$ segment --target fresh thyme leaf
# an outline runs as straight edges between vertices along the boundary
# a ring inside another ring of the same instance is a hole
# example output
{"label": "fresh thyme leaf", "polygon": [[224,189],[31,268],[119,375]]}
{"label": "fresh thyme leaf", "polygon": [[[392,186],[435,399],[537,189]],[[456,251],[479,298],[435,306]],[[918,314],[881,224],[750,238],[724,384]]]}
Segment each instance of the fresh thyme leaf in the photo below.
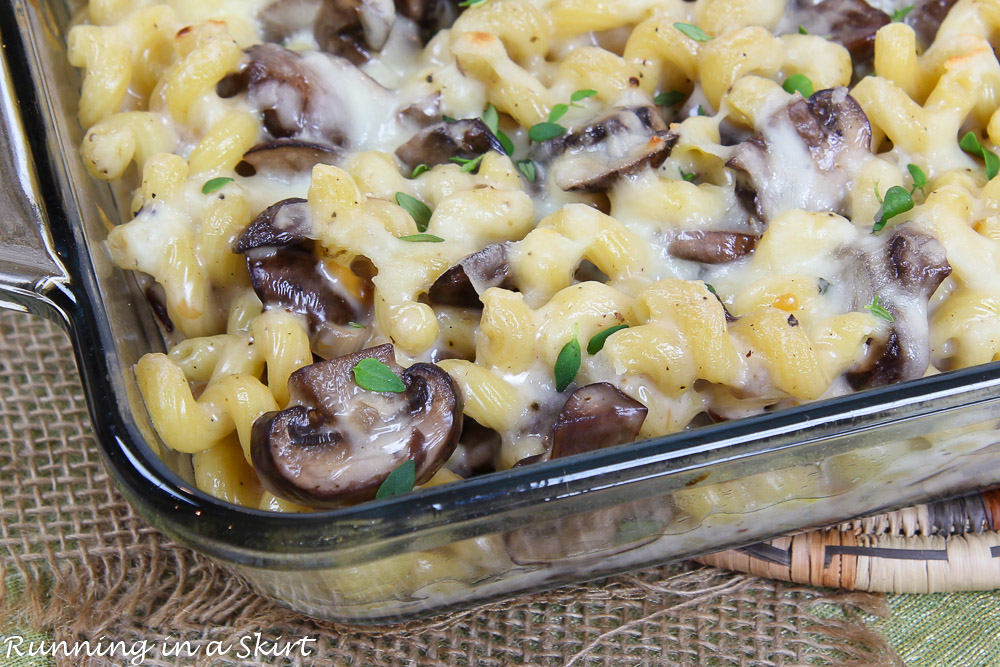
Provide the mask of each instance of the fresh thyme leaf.
{"label": "fresh thyme leaf", "polygon": [[927,184],[927,179],[926,175],[920,167],[912,163],[907,165],[907,168],[913,180],[913,189],[911,189],[911,195],[916,189],[920,189],[923,194],[924,189]]}
{"label": "fresh thyme leaf", "polygon": [[782,86],[786,92],[793,94],[798,91],[804,99],[808,99],[813,95],[814,89],[812,82],[806,75],[799,73],[788,76]]}
{"label": "fresh thyme leaf", "polygon": [[412,491],[415,485],[415,474],[416,470],[415,463],[412,459],[408,459],[390,473],[382,483],[376,493],[376,499],[381,499],[403,494]]}
{"label": "fresh thyme leaf", "polygon": [[967,152],[983,158],[985,164],[987,176],[990,180],[995,177],[1000,170],[1000,158],[994,153],[984,147],[974,133],[970,131],[960,140],[960,147]]}
{"label": "fresh thyme leaf", "polygon": [[574,333],[573,339],[566,343],[558,355],[554,368],[554,375],[557,391],[562,392],[573,382],[580,368],[582,356],[581,347],[578,338],[578,333]]}
{"label": "fresh thyme leaf", "polygon": [[876,215],[872,231],[875,233],[881,231],[889,220],[896,216],[912,209],[914,205],[911,195],[902,186],[892,186],[886,192],[881,201],[882,205]]}
{"label": "fresh thyme leaf", "polygon": [[699,42],[706,42],[712,38],[699,27],[691,24],[678,22],[673,24],[674,27],[681,32],[692,39]]}
{"label": "fresh thyme leaf", "polygon": [[511,140],[504,132],[497,130],[494,134],[498,140],[501,144],[504,150],[507,155],[513,155],[514,151],[514,146]]}
{"label": "fresh thyme leaf", "polygon": [[220,189],[229,183],[235,180],[231,177],[218,177],[210,180],[205,183],[202,188],[202,194],[210,194]]}
{"label": "fresh thyme leaf", "polygon": [[481,117],[483,121],[494,135],[497,133],[499,120],[498,112],[492,103],[488,103]]}
{"label": "fresh thyme leaf", "polygon": [[590,97],[596,96],[598,94],[596,90],[588,89],[583,89],[575,91],[570,98],[572,102],[577,102]]}
{"label": "fresh thyme leaf", "polygon": [[460,7],[469,7],[476,6],[485,2],[487,0],[463,0],[457,4]]}
{"label": "fresh thyme leaf", "polygon": [[516,164],[518,169],[530,183],[536,181],[536,167],[531,159],[523,159],[516,162]]}
{"label": "fresh thyme leaf", "polygon": [[461,172],[468,173],[477,169],[485,156],[485,153],[474,158],[468,159],[457,157],[450,158],[450,161],[461,165]]}
{"label": "fresh thyme leaf", "polygon": [[699,104],[697,108],[697,115],[700,116],[707,116],[708,114],[706,110],[704,109],[703,105]]}
{"label": "fresh thyme leaf", "polygon": [[549,114],[549,122],[554,123],[563,117],[569,110],[569,106],[565,104],[555,104]]}
{"label": "fresh thyme leaf", "polygon": [[798,33],[803,35],[807,35],[809,34],[807,30],[801,25],[799,25],[798,28]]}
{"label": "fresh thyme leaf", "polygon": [[382,362],[373,358],[366,358],[359,361],[352,369],[355,381],[362,388],[370,391],[400,393],[406,391],[406,386],[395,372]]}
{"label": "fresh thyme leaf", "polygon": [[410,178],[415,178],[422,174],[430,169],[428,165],[424,164],[419,164],[414,168]]}
{"label": "fresh thyme leaf", "polygon": [[435,235],[425,233],[416,234],[398,237],[398,240],[410,242],[420,242],[439,243],[444,242],[444,239]]}
{"label": "fresh thyme leaf", "polygon": [[681,169],[679,169],[680,174],[683,180],[689,182],[693,182],[697,177],[697,173],[693,172],[686,172]]}
{"label": "fresh thyme leaf", "polygon": [[899,22],[903,21],[910,12],[914,10],[915,5],[911,5],[895,10],[891,13],[891,22]]}
{"label": "fresh thyme leaf", "polygon": [[535,142],[541,142],[561,136],[567,132],[566,128],[554,122],[542,122],[531,127],[529,131],[529,138]]}
{"label": "fresh thyme leaf", "polygon": [[685,99],[686,95],[682,91],[672,90],[674,91],[661,92],[654,97],[654,103],[659,106],[663,106],[667,107],[676,105]]}
{"label": "fresh thyme leaf", "polygon": [[889,311],[879,304],[879,297],[875,295],[871,304],[864,307],[878,317],[889,322],[894,322],[894,318]]}
{"label": "fresh thyme leaf", "polygon": [[350,321],[349,320],[348,325],[353,328],[362,329],[366,328],[365,325],[354,321]]}
{"label": "fresh thyme leaf", "polygon": [[708,291],[713,294],[718,295],[718,294],[714,286],[708,283],[705,283],[705,286]]}
{"label": "fresh thyme leaf", "polygon": [[608,337],[609,337],[616,332],[628,328],[628,324],[622,324],[607,328],[594,335],[590,340],[587,347],[588,354],[594,355],[601,351],[603,348]]}
{"label": "fresh thyme leaf", "polygon": [[396,192],[395,198],[398,205],[405,209],[409,213],[416,223],[418,230],[422,232],[426,230],[431,217],[431,212],[427,205],[415,198],[407,194],[400,192]]}

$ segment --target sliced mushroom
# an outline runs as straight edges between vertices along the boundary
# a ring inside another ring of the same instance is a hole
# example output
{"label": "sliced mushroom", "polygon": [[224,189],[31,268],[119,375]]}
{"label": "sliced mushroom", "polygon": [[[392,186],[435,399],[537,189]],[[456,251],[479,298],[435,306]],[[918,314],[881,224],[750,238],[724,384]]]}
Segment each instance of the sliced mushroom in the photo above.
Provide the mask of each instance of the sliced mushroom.
{"label": "sliced mushroom", "polygon": [[339,293],[337,282],[325,276],[322,264],[312,252],[299,246],[281,248],[262,248],[248,251],[247,260],[251,283],[255,292],[265,306],[269,308],[277,307],[305,315],[313,332],[326,323],[345,325],[361,317],[346,298]]}
{"label": "sliced mushroom", "polygon": [[604,192],[619,179],[648,167],[658,168],[669,155],[679,136],[668,131],[664,121],[655,108],[644,106],[631,108],[616,108],[595,123],[544,142],[537,147],[533,155],[536,161],[544,165],[550,165],[551,176],[560,188],[567,191]]}
{"label": "sliced mushroom", "polygon": [[926,310],[928,299],[952,271],[943,246],[933,237],[914,231],[905,222],[879,247],[861,257],[850,270],[855,282],[856,309],[861,309],[878,296],[880,305],[887,309],[893,318],[886,337],[870,341],[867,359],[861,364],[844,375],[847,381],[855,391],[921,377],[927,370],[930,356]]}
{"label": "sliced mushroom", "polygon": [[456,5],[452,0],[394,0],[397,13],[415,22],[420,31],[420,37],[425,43],[440,30],[451,26],[457,16]]}
{"label": "sliced mushroom", "polygon": [[395,8],[392,0],[323,0],[315,21],[314,36],[319,47],[323,51],[343,57],[358,65],[367,61],[373,51],[381,49],[387,40],[396,18]]}
{"label": "sliced mushroom", "polygon": [[917,3],[915,9],[906,16],[905,22],[911,26],[926,49],[933,43],[939,28],[950,10],[955,4],[957,0],[924,0]]}
{"label": "sliced mushroom", "polygon": [[270,206],[257,216],[238,238],[233,243],[233,253],[244,254],[253,249],[265,247],[284,247],[302,243],[309,240],[309,236],[312,226],[307,200],[302,198],[290,198],[278,202]]}
{"label": "sliced mushroom", "polygon": [[669,254],[677,258],[709,264],[725,263],[739,259],[753,252],[760,237],[756,235],[724,231],[710,231],[690,230],[680,232],[673,236],[667,246]]}
{"label": "sliced mushroom", "polygon": [[452,122],[439,122],[420,131],[396,150],[396,155],[411,169],[420,164],[425,164],[429,167],[450,162],[453,157],[470,159],[491,150],[505,154],[503,147],[491,131],[481,119],[464,119]]}
{"label": "sliced mushroom", "polygon": [[[409,459],[416,464],[416,484],[426,483],[452,454],[462,429],[462,398],[448,374],[432,364],[418,363],[404,370],[396,364],[392,346],[388,344],[303,367],[289,377],[290,407],[261,416],[253,425],[251,437],[252,461],[264,487],[279,497],[314,508],[333,507],[345,502],[357,502],[372,499],[389,474]],[[402,393],[365,391],[355,382],[352,370],[360,360],[368,358],[378,359],[398,374],[406,388]]]}
{"label": "sliced mushroom", "polygon": [[810,34],[823,35],[845,47],[851,54],[852,60],[856,63],[866,62],[873,57],[875,35],[878,29],[890,22],[890,17],[882,11],[870,5],[864,0],[824,0],[818,3],[811,0],[797,0],[798,11],[795,15],[799,22]]}
{"label": "sliced mushroom", "polygon": [[431,304],[472,308],[483,308],[479,295],[492,287],[514,288],[510,275],[510,267],[507,257],[507,244],[492,244],[463,259],[457,264],[446,271],[433,283],[428,292],[428,298]]}
{"label": "sliced mushroom", "polygon": [[269,177],[286,178],[309,170],[317,164],[337,164],[341,155],[337,147],[287,138],[282,138],[254,146],[244,154],[242,161],[236,167],[236,172],[241,176],[248,177],[259,173]]}
{"label": "sliced mushroom", "polygon": [[560,413],[553,428],[551,459],[587,452],[631,442],[637,437],[648,411],[645,406],[624,394],[609,383],[594,383],[576,390],[569,398]]}
{"label": "sliced mushroom", "polygon": [[867,116],[845,87],[817,91],[808,100],[798,99],[774,113],[750,139],[736,146],[726,164],[735,172],[738,193],[751,210],[764,222],[786,211],[797,208],[812,211],[834,211],[843,212],[848,192],[848,184],[870,155],[871,129]]}
{"label": "sliced mushroom", "polygon": [[266,131],[274,138],[293,138],[325,145],[348,147],[362,144],[395,114],[395,96],[345,59],[316,51],[296,52],[274,44],[258,44],[247,49],[248,60],[240,70],[222,79],[215,88],[220,97],[232,97],[245,91],[249,104],[261,113]]}

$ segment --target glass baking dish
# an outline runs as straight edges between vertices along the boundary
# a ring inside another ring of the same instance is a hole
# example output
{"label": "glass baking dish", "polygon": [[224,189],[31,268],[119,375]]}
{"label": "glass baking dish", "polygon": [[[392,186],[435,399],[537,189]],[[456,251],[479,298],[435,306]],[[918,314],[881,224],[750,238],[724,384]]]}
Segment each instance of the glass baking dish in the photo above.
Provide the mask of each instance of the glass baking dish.
{"label": "glass baking dish", "polygon": [[131,368],[143,353],[164,348],[146,301],[134,279],[112,265],[102,243],[108,228],[120,218],[109,189],[88,177],[76,153],[83,134],[75,118],[79,78],[64,56],[64,33],[74,7],[58,1],[18,0],[0,5],[0,34],[4,43],[1,95],[0,167],[6,185],[0,192],[0,304],[54,318],[70,330],[105,462],[120,489],[138,511],[165,534],[214,559],[266,595],[309,615],[354,623],[386,623],[443,613],[493,600],[740,545],[903,505],[955,495],[1000,482],[1000,364],[995,363],[638,443],[524,467],[349,508],[306,514],[278,514],[230,506],[194,489],[189,458],[164,451],[148,420]]}

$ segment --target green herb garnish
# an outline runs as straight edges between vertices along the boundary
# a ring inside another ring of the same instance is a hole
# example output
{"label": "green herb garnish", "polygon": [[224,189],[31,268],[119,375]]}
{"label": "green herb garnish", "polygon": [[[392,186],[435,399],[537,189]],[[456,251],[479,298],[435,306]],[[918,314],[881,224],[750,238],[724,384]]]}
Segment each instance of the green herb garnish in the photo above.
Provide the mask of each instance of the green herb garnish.
{"label": "green herb garnish", "polygon": [[595,96],[598,94],[596,90],[588,89],[582,89],[574,92],[571,96],[571,102],[578,102],[584,99]]}
{"label": "green herb garnish", "polygon": [[911,195],[919,188],[923,194],[924,189],[927,184],[927,179],[926,175],[920,167],[912,163],[907,165],[907,168],[913,180],[913,187],[910,191]]}
{"label": "green herb garnish", "polygon": [[485,2],[487,0],[463,0],[457,4],[460,7],[469,7],[476,6]]}
{"label": "green herb garnish", "polygon": [[567,132],[566,128],[554,122],[542,122],[531,127],[529,131],[529,138],[535,142],[541,142],[561,136]]}
{"label": "green herb garnish", "polygon": [[548,118],[550,123],[554,123],[558,121],[563,116],[567,113],[569,109],[569,105],[560,103],[553,106]]}
{"label": "green herb garnish", "polygon": [[416,178],[423,173],[429,170],[431,168],[425,164],[419,164],[412,170],[411,178]]}
{"label": "green herb garnish", "polygon": [[516,165],[519,170],[529,182],[534,182],[536,179],[536,167],[531,159],[524,159],[517,161]]}
{"label": "green herb garnish", "polygon": [[868,310],[878,317],[889,322],[894,322],[894,318],[884,307],[879,304],[879,297],[875,295],[871,304],[865,306],[864,308]]}
{"label": "green herb garnish", "polygon": [[876,184],[876,198],[880,201],[881,206],[875,217],[875,222],[872,229],[873,233],[881,231],[890,219],[898,215],[906,212],[910,210],[915,206],[910,193],[900,186],[893,186],[888,189],[883,197],[879,197]]}
{"label": "green herb garnish", "polygon": [[678,22],[673,24],[674,27],[681,32],[692,39],[699,42],[707,42],[712,38],[700,28],[691,24]]}
{"label": "green herb garnish", "polygon": [[984,147],[974,133],[970,131],[960,140],[960,146],[964,151],[983,158],[985,164],[987,176],[990,180],[995,177],[1000,170],[1000,158],[994,153]]}
{"label": "green herb garnish", "polygon": [[202,188],[202,194],[210,194],[220,189],[229,183],[234,181],[234,178],[230,177],[218,177],[210,180],[205,183]]}
{"label": "green herb garnish", "polygon": [[375,499],[383,499],[406,493],[412,491],[415,485],[415,473],[416,471],[415,462],[411,459],[404,462],[390,473],[382,483],[376,493]]}
{"label": "green herb garnish", "polygon": [[457,122],[457,119],[454,118],[447,115],[442,115],[442,119],[444,122],[451,123]]}
{"label": "green herb garnish", "polygon": [[707,116],[708,114],[706,110],[704,109],[703,105],[699,104],[697,108],[697,115],[700,116]]}
{"label": "green herb garnish", "polygon": [[557,391],[562,392],[573,382],[580,368],[582,356],[581,347],[578,338],[578,326],[577,331],[574,335],[573,339],[566,343],[558,355],[554,368],[554,375]]}
{"label": "green herb garnish", "polygon": [[354,321],[350,321],[349,320],[348,325],[353,328],[362,329],[366,328],[365,325]]}
{"label": "green herb garnish", "polygon": [[417,234],[398,237],[398,240],[410,242],[420,242],[439,243],[444,242],[444,239],[435,235],[426,233]]}
{"label": "green herb garnish", "polygon": [[468,173],[473,171],[478,168],[485,155],[485,153],[474,158],[468,159],[457,157],[450,158],[450,161],[455,163],[461,165],[461,172]]}
{"label": "green herb garnish", "polygon": [[807,35],[809,34],[807,30],[801,25],[799,25],[798,28],[798,33],[802,35]]}
{"label": "green herb garnish", "polygon": [[654,102],[656,105],[668,107],[673,106],[683,101],[687,97],[682,91],[672,90],[674,91],[661,92],[654,97]]}
{"label": "green herb garnish", "polygon": [[596,334],[590,339],[587,348],[588,354],[594,355],[602,350],[608,337],[620,330],[628,328],[628,324],[622,324],[607,328]]}
{"label": "green herb garnish", "polygon": [[483,121],[498,140],[502,146],[507,155],[512,155],[514,151],[513,143],[507,135],[499,129],[499,118],[497,110],[492,103],[489,103],[483,113],[482,117]]}
{"label": "green herb garnish", "polygon": [[362,388],[370,391],[400,393],[406,391],[406,387],[397,374],[385,364],[377,359],[371,358],[366,358],[359,361],[352,370],[356,383]]}
{"label": "green herb garnish", "polygon": [[693,182],[697,177],[697,173],[693,172],[686,172],[679,168],[680,175],[683,180],[689,182]]}
{"label": "green herb garnish", "polygon": [[914,10],[915,5],[911,5],[895,10],[891,13],[891,22],[899,22],[903,21],[910,12]]}
{"label": "green herb garnish", "polygon": [[714,286],[708,283],[704,283],[707,290],[711,293],[715,295],[719,295],[714,287]]}
{"label": "green herb garnish", "polygon": [[812,82],[806,75],[799,73],[788,76],[782,86],[786,92],[793,94],[798,91],[803,98],[808,99],[812,96],[814,89]]}
{"label": "green herb garnish", "polygon": [[396,192],[395,198],[398,205],[405,209],[409,213],[416,223],[418,231],[426,231],[428,225],[431,217],[431,212],[427,205],[415,198],[407,194],[400,192]]}

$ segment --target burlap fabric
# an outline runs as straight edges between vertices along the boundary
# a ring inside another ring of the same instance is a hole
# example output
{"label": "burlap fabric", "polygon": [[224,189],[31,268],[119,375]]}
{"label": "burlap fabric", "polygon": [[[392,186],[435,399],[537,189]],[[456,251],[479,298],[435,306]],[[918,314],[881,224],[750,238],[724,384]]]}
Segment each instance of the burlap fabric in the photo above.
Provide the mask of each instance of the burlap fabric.
{"label": "burlap fabric", "polygon": [[[429,622],[374,631],[309,620],[259,597],[208,561],[163,537],[132,512],[112,486],[99,459],[68,338],[52,324],[25,315],[2,313],[0,317],[0,572],[2,611],[0,631],[39,632],[55,640],[148,640],[154,647],[188,641],[197,656],[165,656],[158,649],[147,654],[146,665],[267,664],[266,659],[207,658],[202,650],[211,640],[232,643],[257,631],[266,639],[316,637],[316,654],[280,664],[337,665],[629,665],[652,664],[743,665],[874,665],[901,664],[880,633],[865,626],[860,616],[887,612],[882,596],[827,591],[679,564],[515,600]],[[66,664],[126,664],[124,659],[56,659]]]}

